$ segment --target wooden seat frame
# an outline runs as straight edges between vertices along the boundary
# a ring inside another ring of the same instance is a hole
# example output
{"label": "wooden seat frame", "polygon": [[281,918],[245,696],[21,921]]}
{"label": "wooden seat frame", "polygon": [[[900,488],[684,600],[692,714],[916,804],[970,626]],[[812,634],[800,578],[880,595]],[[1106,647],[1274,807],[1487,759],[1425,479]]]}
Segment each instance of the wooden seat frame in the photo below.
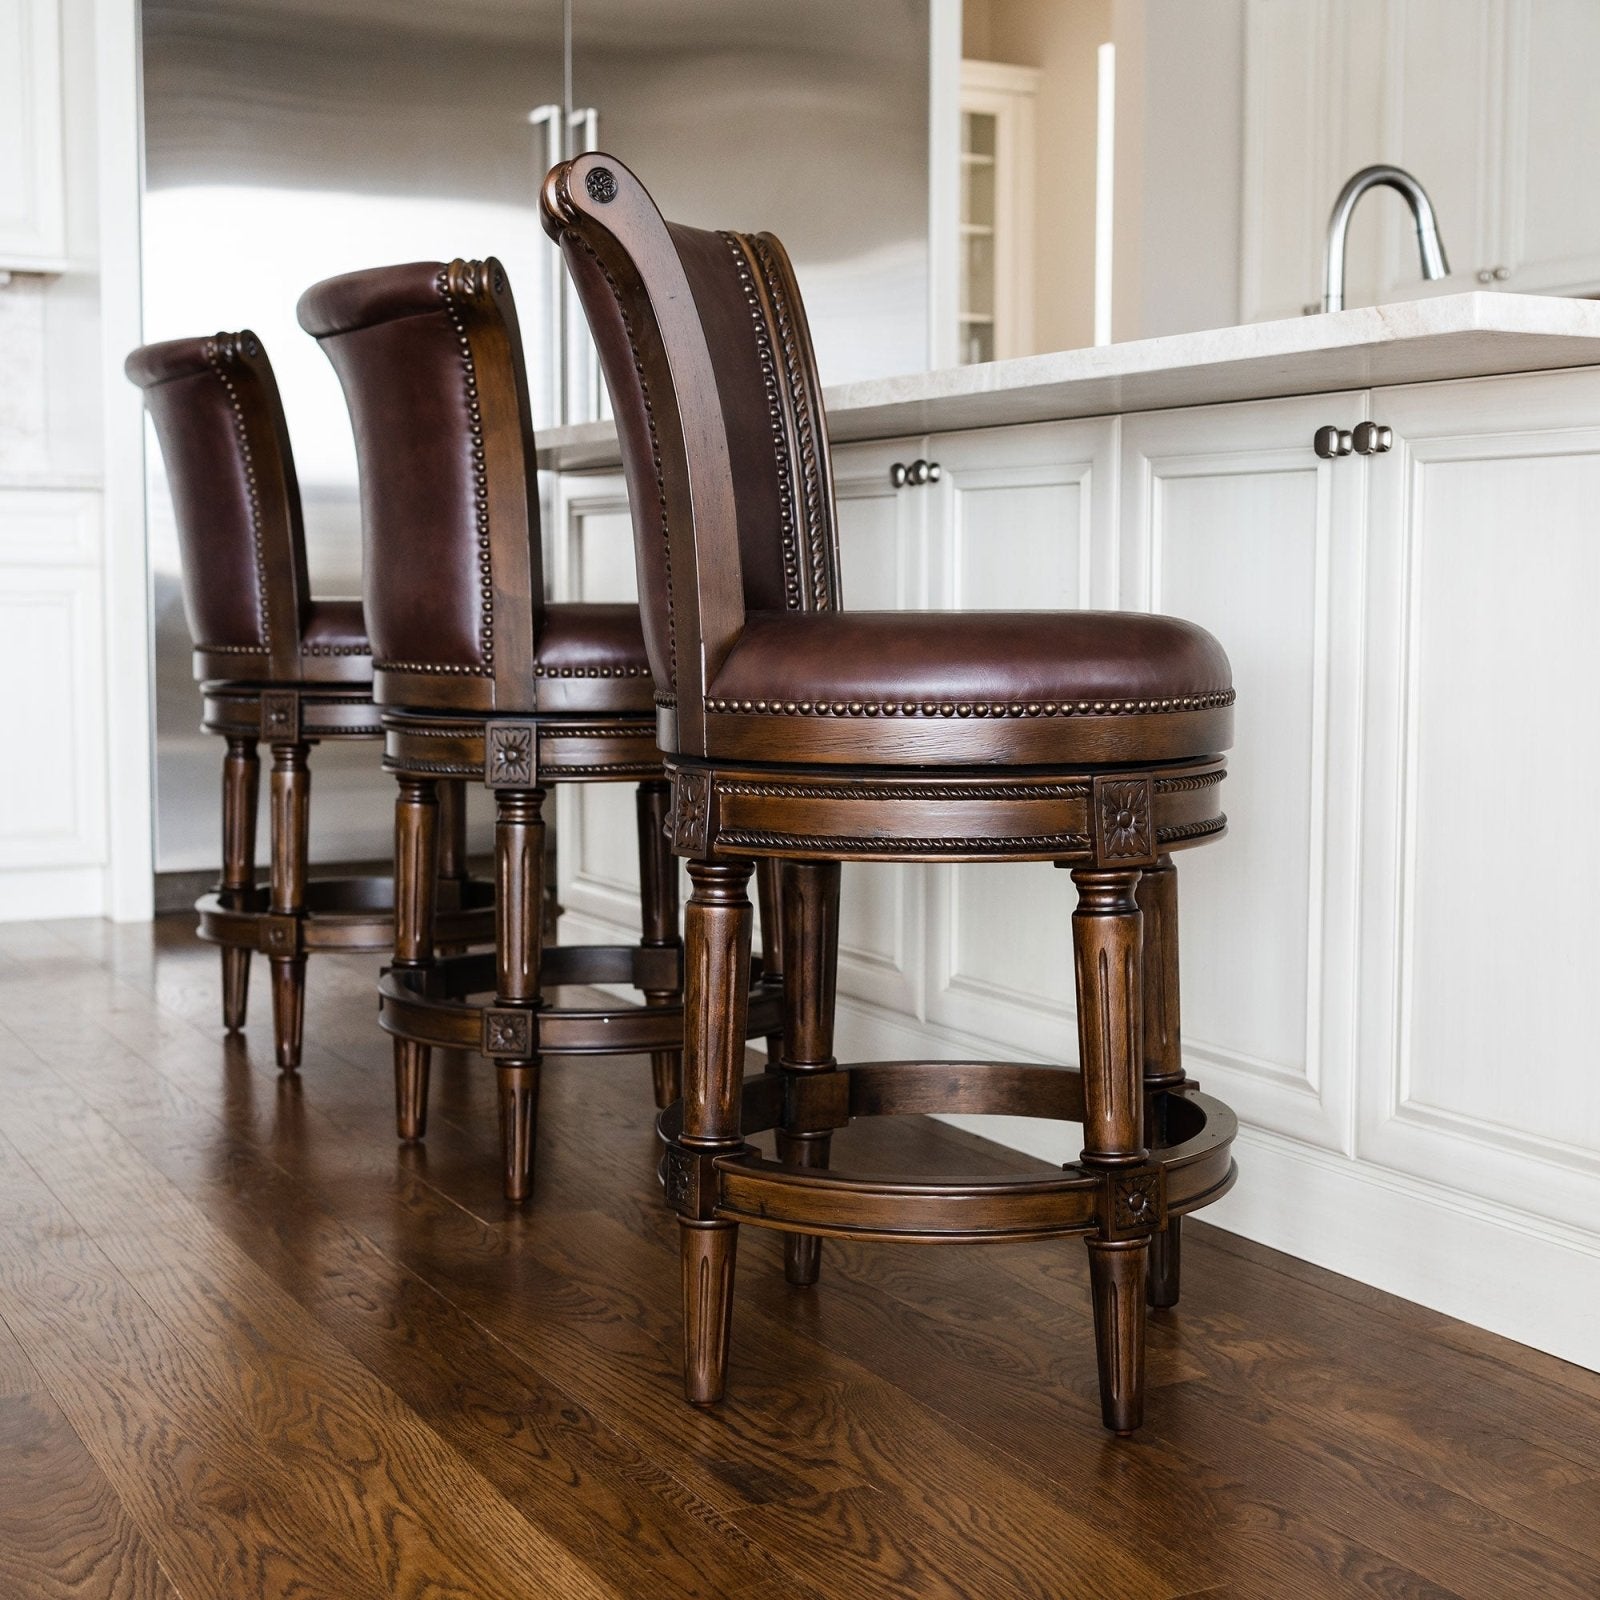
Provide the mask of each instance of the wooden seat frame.
{"label": "wooden seat frame", "polygon": [[[662,1182],[681,1223],[686,1396],[700,1405],[722,1398],[728,1364],[736,1240],[741,1222],[784,1231],[788,1280],[814,1282],[821,1236],[941,1242],[1081,1235],[1088,1239],[1103,1418],[1120,1435],[1142,1421],[1145,1308],[1178,1300],[1180,1217],[1223,1195],[1234,1181],[1232,1113],[1185,1077],[1180,1040],[1175,852],[1225,831],[1219,799],[1231,729],[1231,692],[1107,705],[735,704],[717,700],[714,677],[745,629],[737,462],[758,449],[730,428],[770,428],[782,502],[763,524],[785,532],[785,570],[819,579],[790,610],[838,605],[836,533],[820,391],[793,271],[774,237],[723,234],[752,315],[771,417],[750,418],[727,400],[680,248],[638,180],[612,157],[590,152],[552,170],[541,195],[546,228],[560,243],[596,332],[624,442],[642,590],[654,580],[672,648],[669,671],[657,663],[660,741],[673,787],[671,836],[689,872],[684,1101],[661,1114]],[[1078,1069],[998,1062],[891,1062],[840,1066],[832,1047],[841,861],[1052,862],[1070,871],[1079,892],[1073,927],[1079,1045]],[[1084,1150],[1059,1176],[909,1179],[828,1171],[831,1133],[855,1116],[945,1112],[1023,1114],[1082,1123]],[[779,961],[785,996],[781,1044],[765,1075],[742,1081],[752,914],[746,890],[755,861],[781,861]],[[759,761],[726,753],[756,734],[728,728],[730,715],[761,713]],[[778,1161],[758,1155],[748,1136],[776,1129]]]}

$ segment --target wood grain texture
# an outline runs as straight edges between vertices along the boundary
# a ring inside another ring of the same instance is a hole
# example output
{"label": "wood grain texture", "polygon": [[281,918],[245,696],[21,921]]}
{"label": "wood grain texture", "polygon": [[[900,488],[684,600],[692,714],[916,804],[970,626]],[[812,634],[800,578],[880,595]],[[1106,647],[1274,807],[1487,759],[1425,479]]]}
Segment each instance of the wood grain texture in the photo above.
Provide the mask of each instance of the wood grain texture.
{"label": "wood grain texture", "polygon": [[[162,1597],[439,1595],[916,1596],[1259,1600],[1305,1595],[1479,1600],[1600,1593],[1593,1501],[1600,1481],[1600,1379],[1195,1223],[1182,1307],[1150,1314],[1147,1382],[1163,1401],[1132,1446],[1107,1441],[1098,1417],[1085,1252],[1028,1245],[933,1251],[834,1240],[820,1287],[784,1283],[781,1239],[744,1229],[729,1402],[705,1416],[681,1400],[678,1227],[656,1185],[649,1084],[625,1063],[547,1062],[533,1203],[519,1216],[498,1192],[493,1076],[441,1052],[427,1150],[393,1146],[387,1044],[370,1019],[375,958],[333,955],[307,997],[306,1072],[280,1081],[258,994],[253,1042],[216,1037],[215,956],[178,921],[151,929],[90,923],[0,927],[0,1594]],[[901,1171],[1027,1169],[1028,1160],[922,1118],[890,1118],[836,1134],[843,1161]],[[38,1443],[18,1474],[17,1438]]]}

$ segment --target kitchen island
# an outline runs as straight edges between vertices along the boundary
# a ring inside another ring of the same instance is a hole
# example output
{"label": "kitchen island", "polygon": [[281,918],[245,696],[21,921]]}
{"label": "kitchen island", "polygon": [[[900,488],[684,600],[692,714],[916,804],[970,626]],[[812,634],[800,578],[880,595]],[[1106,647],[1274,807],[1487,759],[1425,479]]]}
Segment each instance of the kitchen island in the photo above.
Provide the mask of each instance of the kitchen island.
{"label": "kitchen island", "polygon": [[[1113,607],[1166,610],[1201,622],[1230,649],[1239,697],[1227,801],[1232,840],[1182,859],[1185,1047],[1190,1072],[1239,1111],[1241,1182],[1211,1216],[1226,1227],[1593,1367],[1600,1360],[1600,1111],[1589,991],[1600,968],[1600,839],[1568,805],[1600,781],[1600,718],[1593,661],[1600,574],[1600,303],[1477,292],[849,385],[827,391],[847,606],[862,607]],[[840,1053],[892,1057],[975,1051],[1062,1060],[1075,1038],[1060,979],[1070,954],[1071,889],[1048,866],[861,866],[846,873]],[[544,435],[555,585],[564,598],[600,600],[632,593],[631,536],[613,429],[603,422]],[[623,794],[563,795],[562,899],[584,931],[631,923]],[[982,1131],[1059,1161],[1076,1154],[1076,1129],[991,1119]]]}

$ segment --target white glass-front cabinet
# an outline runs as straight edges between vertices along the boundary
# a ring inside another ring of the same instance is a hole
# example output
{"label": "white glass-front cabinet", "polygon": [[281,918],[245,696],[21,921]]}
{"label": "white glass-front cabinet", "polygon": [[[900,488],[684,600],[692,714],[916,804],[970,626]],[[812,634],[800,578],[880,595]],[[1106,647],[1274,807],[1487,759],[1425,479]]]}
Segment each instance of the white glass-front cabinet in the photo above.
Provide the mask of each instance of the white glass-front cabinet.
{"label": "white glass-front cabinet", "polygon": [[1378,161],[1412,170],[1433,199],[1452,271],[1443,283],[1421,283],[1412,220],[1399,196],[1380,190],[1362,201],[1350,233],[1346,304],[1359,305],[1476,288],[1587,294],[1600,291],[1600,191],[1591,178],[1600,159],[1600,97],[1593,93],[1593,62],[1600,57],[1600,6],[1585,0],[1300,0],[1293,6],[1249,0],[1246,15],[1246,86],[1241,321],[1291,315],[1319,306],[1324,228],[1334,197],[1351,172]]}
{"label": "white glass-front cabinet", "polygon": [[0,0],[0,272],[58,270],[66,253],[61,92],[61,22],[57,0]]}
{"label": "white glass-front cabinet", "polygon": [[970,60],[962,62],[960,164],[960,276],[958,358],[965,365],[1031,352],[1033,297],[1032,213],[1034,173],[1033,106],[1039,75],[1033,68]]}

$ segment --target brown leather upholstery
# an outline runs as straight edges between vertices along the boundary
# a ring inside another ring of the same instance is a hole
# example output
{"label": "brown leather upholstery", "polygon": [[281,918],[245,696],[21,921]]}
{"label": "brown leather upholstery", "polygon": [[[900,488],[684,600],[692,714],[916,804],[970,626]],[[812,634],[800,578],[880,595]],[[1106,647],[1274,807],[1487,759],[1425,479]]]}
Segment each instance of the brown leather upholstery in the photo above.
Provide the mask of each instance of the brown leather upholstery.
{"label": "brown leather upholstery", "polygon": [[[1220,753],[1231,743],[1231,679],[1225,652],[1203,629],[1175,619],[1116,613],[860,614],[838,612],[833,494],[813,352],[793,275],[781,245],[769,235],[712,234],[665,223],[637,179],[612,157],[590,152],[550,174],[542,198],[546,226],[559,240],[592,324],[616,409],[629,482],[652,657],[664,696],[676,704],[662,716],[662,749],[713,759],[902,765],[1168,760]],[[656,639],[670,645],[665,671]]]}
{"label": "brown leather upholstery", "polygon": [[328,599],[311,601],[301,639],[302,677],[309,681],[339,677],[337,664],[352,660],[364,661],[370,670],[371,649],[365,626],[362,603],[354,599]]}
{"label": "brown leather upholstery", "polygon": [[[359,604],[310,600],[299,492],[283,410],[270,362],[258,339],[248,331],[145,345],[126,358],[125,373],[143,390],[162,450],[176,515],[186,613],[195,645],[195,675],[205,681],[273,682],[308,681],[365,682],[371,674]],[[327,606],[339,607],[335,631],[321,640],[332,649],[313,649],[314,630],[328,626],[319,617]]]}
{"label": "brown leather upholstery", "polygon": [[300,324],[318,339],[341,379],[354,424],[361,473],[367,609],[377,658],[376,696],[381,704],[414,710],[445,708],[516,714],[538,711],[651,714],[654,701],[637,606],[544,605],[536,475],[528,397],[514,304],[499,262],[415,263],[348,274],[315,285],[299,301]]}
{"label": "brown leather upholstery", "polygon": [[[1009,724],[1000,742],[1014,741],[1022,724],[1030,761],[1071,765],[1108,759],[1105,728],[1167,716],[1174,728],[1214,726],[1214,714],[1232,705],[1230,665],[1219,644],[1200,627],[1171,617],[1119,612],[840,612],[811,616],[780,612],[749,613],[743,633],[712,684],[709,704],[718,747],[758,756],[762,735],[781,717],[784,726],[834,724],[818,742],[815,760],[858,759],[854,734],[885,744],[886,727],[935,727],[942,763],[993,760],[998,724]],[[1195,748],[1182,741],[1168,756],[1209,753]]]}

